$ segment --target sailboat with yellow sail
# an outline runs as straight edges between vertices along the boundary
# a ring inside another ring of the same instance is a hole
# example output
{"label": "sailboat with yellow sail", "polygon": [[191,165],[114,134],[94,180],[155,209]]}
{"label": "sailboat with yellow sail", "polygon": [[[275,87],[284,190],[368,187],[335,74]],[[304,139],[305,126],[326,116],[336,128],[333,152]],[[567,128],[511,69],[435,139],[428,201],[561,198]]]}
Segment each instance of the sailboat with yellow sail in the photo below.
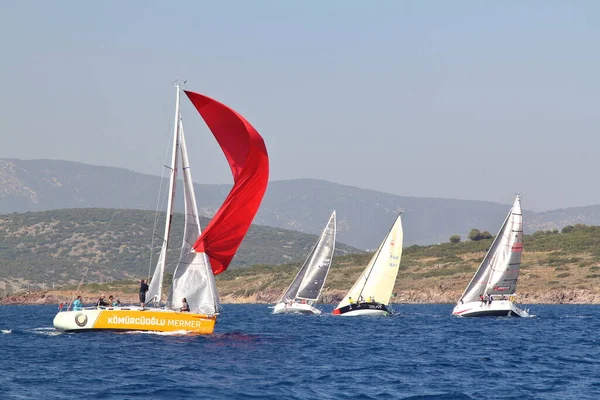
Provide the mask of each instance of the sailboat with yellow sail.
{"label": "sailboat with yellow sail", "polygon": [[402,253],[403,237],[402,214],[399,214],[387,235],[356,282],[332,313],[336,315],[350,316],[369,315],[390,315],[389,304],[398,272]]}
{"label": "sailboat with yellow sail", "polygon": [[[231,168],[234,184],[227,197],[204,231],[201,231],[196,200],[180,110],[181,85],[176,85],[176,104],[166,221],[161,252],[146,295],[147,302],[154,306],[144,308],[136,306],[86,308],[75,310],[69,306],[66,310],[60,310],[54,319],[55,329],[63,331],[114,330],[119,331],[184,331],[202,334],[212,334],[220,309],[219,298],[214,277],[227,269],[258,210],[267,186],[269,170],[267,151],[263,139],[247,120],[231,108],[209,97],[189,91],[183,91],[200,114],[222,149]],[[165,305],[161,307],[163,281],[169,244],[178,169],[182,170],[185,213],[184,237],[178,262],[174,273],[170,292]],[[183,298],[187,299],[190,312],[179,311]]]}

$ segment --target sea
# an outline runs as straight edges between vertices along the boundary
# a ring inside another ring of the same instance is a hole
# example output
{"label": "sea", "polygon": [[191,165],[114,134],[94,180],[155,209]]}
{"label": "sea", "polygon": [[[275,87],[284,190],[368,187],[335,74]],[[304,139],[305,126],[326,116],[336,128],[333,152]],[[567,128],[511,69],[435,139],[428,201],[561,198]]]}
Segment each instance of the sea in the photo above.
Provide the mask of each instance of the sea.
{"label": "sea", "polygon": [[332,306],[323,304],[321,316],[295,315],[273,315],[267,305],[225,305],[213,335],[203,336],[178,334],[97,332],[61,333],[54,330],[52,320],[57,310],[56,306],[0,306],[0,399],[349,399],[600,399],[600,305],[531,305],[530,311],[535,317],[522,319],[505,317],[477,318],[451,317],[452,305],[394,305],[395,315],[387,317],[343,317],[331,315]]}

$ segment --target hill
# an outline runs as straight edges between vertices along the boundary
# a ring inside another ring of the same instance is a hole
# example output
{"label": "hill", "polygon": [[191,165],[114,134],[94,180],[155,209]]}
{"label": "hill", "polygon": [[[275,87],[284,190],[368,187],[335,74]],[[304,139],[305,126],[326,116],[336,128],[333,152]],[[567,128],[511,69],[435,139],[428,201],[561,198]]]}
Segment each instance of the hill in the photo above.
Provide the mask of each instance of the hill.
{"label": "hill", "polygon": [[[20,287],[29,284],[62,285],[68,282],[79,282],[87,266],[92,264],[86,281],[105,281],[148,276],[150,263],[150,250],[155,216],[155,212],[136,210],[83,209],[60,210],[4,215],[0,216],[0,289],[7,285],[12,286],[15,291]],[[255,264],[275,264],[304,260],[317,240],[317,236],[283,229],[252,225],[232,263],[232,268],[243,267]],[[174,217],[171,242],[174,246],[169,250],[167,271],[172,271],[179,256],[179,247],[182,240],[183,215],[177,213]],[[153,251],[155,263],[160,248],[165,215],[160,213],[156,230],[160,239],[155,238]],[[338,242],[336,250],[339,255],[361,251]],[[205,227],[209,219],[202,218],[201,222]]]}
{"label": "hill", "polygon": [[[556,303],[579,302],[600,303],[600,226],[576,225],[571,231],[563,233],[556,231],[540,231],[524,237],[524,249],[518,288],[518,301],[525,303]],[[414,245],[404,249],[395,290],[397,295],[392,302],[455,303],[469,282],[491,244],[492,239],[474,242],[470,241],[456,244],[448,243],[425,246]],[[297,271],[298,265],[282,265],[277,267],[259,266],[236,271],[217,277],[220,294],[229,301],[275,302]],[[338,302],[359,276],[372,254],[357,254],[335,258],[324,292],[324,301],[329,302]]]}
{"label": "hill", "polygon": [[[523,304],[546,303],[600,303],[600,226],[577,225],[561,233],[554,231],[540,231],[524,237],[524,249],[518,288],[517,300]],[[398,278],[396,282],[394,303],[454,303],[459,298],[491,244],[491,240],[482,240],[477,242],[449,243],[425,246],[411,246],[404,249]],[[275,302],[296,274],[300,263],[280,265],[262,265],[241,269],[231,269],[217,276],[217,285],[223,302]],[[335,257],[323,294],[323,302],[338,302],[358,277],[372,255],[368,254],[353,254]],[[137,285],[129,281],[87,285],[84,289],[84,297],[92,302],[99,292],[111,293],[129,301],[135,301]],[[70,299],[76,286],[70,286],[58,291],[9,299],[4,301],[53,302]]]}
{"label": "hill", "polygon": [[[332,210],[336,208],[338,217],[338,240],[360,249],[374,249],[400,210],[404,210],[405,244],[429,244],[446,242],[451,235],[458,234],[465,238],[472,227],[496,233],[510,206],[491,202],[435,198],[400,196],[312,179],[271,181],[263,202],[254,222],[258,224],[314,234],[320,233]],[[155,210],[161,178],[120,168],[95,166],[69,161],[0,159],[0,213],[35,211],[69,208],[110,208]],[[528,234],[541,229],[561,228],[566,225],[579,223],[600,224],[600,205],[535,213],[525,210],[525,229]],[[196,185],[201,215],[208,217],[214,214],[230,189],[229,185]],[[175,205],[180,212],[184,209],[180,198]],[[507,194],[506,202],[512,202],[512,194]]]}

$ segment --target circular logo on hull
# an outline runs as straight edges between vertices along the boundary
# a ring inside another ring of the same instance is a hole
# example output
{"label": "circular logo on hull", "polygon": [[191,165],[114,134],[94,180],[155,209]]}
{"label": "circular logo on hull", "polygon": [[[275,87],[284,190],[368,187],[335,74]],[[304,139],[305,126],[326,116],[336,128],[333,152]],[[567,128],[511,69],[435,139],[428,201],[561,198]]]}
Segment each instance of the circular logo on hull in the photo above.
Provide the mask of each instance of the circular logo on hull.
{"label": "circular logo on hull", "polygon": [[83,313],[77,313],[75,317],[75,322],[78,326],[83,327],[85,326],[88,320],[88,316]]}

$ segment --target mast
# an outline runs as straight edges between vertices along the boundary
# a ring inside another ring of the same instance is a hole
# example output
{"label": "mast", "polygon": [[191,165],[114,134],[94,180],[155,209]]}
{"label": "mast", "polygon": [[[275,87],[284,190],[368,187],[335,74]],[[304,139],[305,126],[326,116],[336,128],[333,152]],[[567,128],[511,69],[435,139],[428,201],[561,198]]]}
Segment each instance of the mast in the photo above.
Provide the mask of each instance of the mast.
{"label": "mast", "polygon": [[180,86],[178,82],[175,86],[176,90],[175,122],[174,124],[172,153],[170,169],[170,175],[169,194],[167,203],[167,207],[165,219],[165,227],[162,246],[157,265],[150,283],[147,295],[149,301],[153,299],[160,303],[162,296],[162,286],[170,233],[174,204],[174,200],[176,188],[178,150],[179,146],[180,104]]}

